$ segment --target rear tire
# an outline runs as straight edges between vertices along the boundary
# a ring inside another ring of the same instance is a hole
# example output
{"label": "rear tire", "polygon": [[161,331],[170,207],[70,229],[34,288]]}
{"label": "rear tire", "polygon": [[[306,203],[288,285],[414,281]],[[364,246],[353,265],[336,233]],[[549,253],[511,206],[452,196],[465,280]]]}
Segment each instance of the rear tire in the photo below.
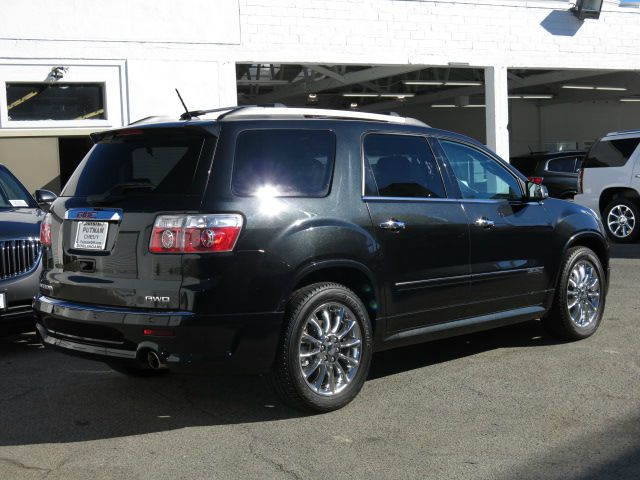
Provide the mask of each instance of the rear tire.
{"label": "rear tire", "polygon": [[280,343],[274,368],[273,379],[275,390],[284,402],[298,409],[316,413],[327,412],[341,408],[348,404],[360,391],[368,374],[372,352],[372,331],[366,308],[358,296],[343,285],[332,283],[315,283],[292,293],[287,306],[286,324]]}
{"label": "rear tire", "polygon": [[601,323],[605,305],[606,281],[605,272],[597,255],[587,247],[573,247],[568,250],[565,255],[552,307],[547,317],[542,320],[544,328],[554,336],[567,340],[580,340],[593,335]]}
{"label": "rear tire", "polygon": [[611,201],[605,208],[602,214],[602,220],[608,235],[611,240],[618,243],[632,243],[637,241],[640,234],[640,211],[634,202],[624,197],[618,197]]}

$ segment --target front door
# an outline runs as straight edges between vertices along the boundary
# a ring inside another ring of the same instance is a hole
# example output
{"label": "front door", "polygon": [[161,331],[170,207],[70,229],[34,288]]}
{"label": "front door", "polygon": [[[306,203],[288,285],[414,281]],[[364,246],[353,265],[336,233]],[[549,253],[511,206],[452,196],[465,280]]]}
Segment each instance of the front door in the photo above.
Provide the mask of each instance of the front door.
{"label": "front door", "polygon": [[444,322],[463,317],[469,286],[469,244],[467,219],[459,200],[447,198],[447,190],[439,167],[425,137],[415,135],[369,134],[364,139],[365,197],[383,256],[385,291],[389,331],[401,331],[429,324]]}
{"label": "front door", "polygon": [[519,180],[505,165],[477,147],[454,140],[441,139],[440,144],[444,150],[449,166],[457,181],[463,206],[469,219],[471,282],[468,315],[473,316],[543,304],[551,284],[549,264],[552,258],[550,241],[553,227],[543,204],[526,200]]}

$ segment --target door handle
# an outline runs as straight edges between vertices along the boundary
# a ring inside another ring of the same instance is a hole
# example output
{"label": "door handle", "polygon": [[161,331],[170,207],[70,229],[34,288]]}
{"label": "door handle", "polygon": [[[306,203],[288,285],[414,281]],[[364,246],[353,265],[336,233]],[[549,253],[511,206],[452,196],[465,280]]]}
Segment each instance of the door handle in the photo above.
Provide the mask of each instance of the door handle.
{"label": "door handle", "polygon": [[483,228],[489,229],[494,227],[495,223],[485,217],[481,217],[474,222],[476,226]]}
{"label": "door handle", "polygon": [[406,226],[404,222],[403,222],[393,218],[385,222],[378,224],[381,229],[391,230],[393,232],[399,232],[400,230],[404,230]]}

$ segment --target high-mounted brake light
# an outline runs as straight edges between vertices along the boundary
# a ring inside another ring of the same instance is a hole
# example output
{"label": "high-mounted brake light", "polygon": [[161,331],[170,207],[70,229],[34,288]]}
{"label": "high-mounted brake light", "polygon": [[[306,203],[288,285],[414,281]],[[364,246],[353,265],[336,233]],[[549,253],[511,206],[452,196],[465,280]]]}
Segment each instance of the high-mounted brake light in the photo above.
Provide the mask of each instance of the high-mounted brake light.
{"label": "high-mounted brake light", "polygon": [[163,215],[156,218],[150,242],[150,252],[155,253],[200,253],[225,252],[233,250],[243,225],[242,215],[234,214],[212,214],[208,215]]}
{"label": "high-mounted brake light", "polygon": [[527,178],[529,181],[538,185],[541,185],[543,181],[543,177],[539,177],[531,176]]}
{"label": "high-mounted brake light", "polygon": [[51,214],[47,213],[41,223],[40,230],[40,239],[42,246],[51,246],[52,239],[51,232]]}

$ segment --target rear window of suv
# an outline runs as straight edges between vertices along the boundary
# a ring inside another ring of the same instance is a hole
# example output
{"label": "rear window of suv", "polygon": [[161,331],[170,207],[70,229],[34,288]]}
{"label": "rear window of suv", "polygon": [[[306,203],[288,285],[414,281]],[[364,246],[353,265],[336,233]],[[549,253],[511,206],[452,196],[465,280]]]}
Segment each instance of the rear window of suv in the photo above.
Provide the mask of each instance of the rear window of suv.
{"label": "rear window of suv", "polygon": [[604,141],[605,140],[598,141],[591,149],[584,163],[584,168],[613,167],[620,167],[625,165],[640,143],[640,138],[629,138],[623,139]]}
{"label": "rear window of suv", "polygon": [[263,129],[242,131],[237,138],[232,178],[232,191],[235,195],[248,197],[264,195],[286,197],[324,197],[329,193],[335,157],[336,141],[334,133],[327,130]]}
{"label": "rear window of suv", "polygon": [[126,131],[98,142],[86,156],[67,183],[61,196],[85,196],[89,199],[97,201],[136,196],[148,197],[201,194],[203,189],[202,181],[196,181],[196,175],[205,140],[203,135],[193,132],[181,132],[174,129],[169,131],[163,130],[135,131],[131,133]]}

